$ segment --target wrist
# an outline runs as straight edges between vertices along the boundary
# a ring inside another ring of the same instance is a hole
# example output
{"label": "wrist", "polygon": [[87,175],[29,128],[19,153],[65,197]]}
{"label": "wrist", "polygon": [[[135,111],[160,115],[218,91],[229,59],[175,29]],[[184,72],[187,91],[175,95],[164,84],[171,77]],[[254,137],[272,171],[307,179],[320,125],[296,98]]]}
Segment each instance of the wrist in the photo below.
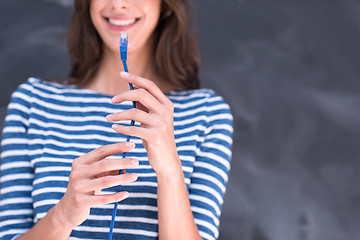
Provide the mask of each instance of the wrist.
{"label": "wrist", "polygon": [[72,230],[75,226],[72,226],[66,219],[63,213],[63,209],[61,208],[61,204],[59,201],[59,203],[49,210],[48,214],[47,214],[50,219],[52,224],[57,227],[60,227],[62,232],[67,232],[70,234]]}
{"label": "wrist", "polygon": [[179,180],[184,181],[184,175],[181,164],[179,165],[181,166],[177,166],[170,168],[163,169],[163,171],[157,171],[156,173],[158,182],[161,181]]}
{"label": "wrist", "polygon": [[161,169],[157,169],[155,170],[157,177],[158,178],[177,177],[179,177],[178,176],[183,178],[183,172],[182,165],[180,160],[179,158],[176,162],[170,165],[171,164],[165,164]]}

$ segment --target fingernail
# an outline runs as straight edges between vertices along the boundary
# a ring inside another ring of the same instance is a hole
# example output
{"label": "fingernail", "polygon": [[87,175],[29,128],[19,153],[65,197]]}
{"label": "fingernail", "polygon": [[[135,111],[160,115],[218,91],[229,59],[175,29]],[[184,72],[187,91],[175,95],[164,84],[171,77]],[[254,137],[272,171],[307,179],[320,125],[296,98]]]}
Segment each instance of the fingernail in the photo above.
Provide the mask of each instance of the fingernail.
{"label": "fingernail", "polygon": [[132,162],[134,166],[138,166],[139,165],[139,161],[135,159],[132,159]]}
{"label": "fingernail", "polygon": [[122,77],[129,77],[129,73],[122,71],[121,74]]}
{"label": "fingernail", "polygon": [[136,173],[131,173],[131,176],[133,180],[136,180],[138,177]]}
{"label": "fingernail", "polygon": [[126,147],[133,147],[136,145],[132,142],[127,142],[125,143]]}
{"label": "fingernail", "polygon": [[106,116],[106,119],[111,118],[111,116],[114,114],[110,114]]}
{"label": "fingernail", "polygon": [[117,96],[115,96],[112,98],[112,102],[116,102],[117,100]]}
{"label": "fingernail", "polygon": [[122,199],[128,198],[129,196],[129,192],[123,192],[120,197]]}

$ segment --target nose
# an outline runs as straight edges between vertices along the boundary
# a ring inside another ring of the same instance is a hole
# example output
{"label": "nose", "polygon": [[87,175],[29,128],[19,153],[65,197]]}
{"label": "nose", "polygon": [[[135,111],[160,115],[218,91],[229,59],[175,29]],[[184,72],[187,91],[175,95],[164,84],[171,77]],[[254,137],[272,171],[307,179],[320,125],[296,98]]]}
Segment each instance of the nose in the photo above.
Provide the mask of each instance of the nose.
{"label": "nose", "polygon": [[125,9],[129,7],[129,4],[130,0],[111,0],[111,8],[115,10],[120,9]]}

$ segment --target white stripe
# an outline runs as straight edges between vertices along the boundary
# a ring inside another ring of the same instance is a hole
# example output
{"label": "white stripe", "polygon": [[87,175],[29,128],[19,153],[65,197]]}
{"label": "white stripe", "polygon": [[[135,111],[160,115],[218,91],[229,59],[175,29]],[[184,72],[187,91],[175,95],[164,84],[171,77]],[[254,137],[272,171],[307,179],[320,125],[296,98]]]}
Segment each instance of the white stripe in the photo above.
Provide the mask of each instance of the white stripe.
{"label": "white stripe", "polygon": [[69,172],[70,174],[71,170],[71,167],[63,167],[58,166],[54,167],[39,167],[35,169],[35,173],[51,172],[55,172],[62,171]]}
{"label": "white stripe", "polygon": [[[29,144],[30,146],[40,144],[45,146],[51,144],[59,147],[63,147],[66,148],[71,147],[80,149],[85,150],[88,152],[100,147],[102,145],[96,144],[91,144],[71,143],[67,143],[52,139],[47,139],[45,140],[40,138],[37,138],[29,140]],[[186,146],[181,146],[177,147],[178,152],[179,151],[194,151],[194,153],[197,149],[195,145],[193,146],[188,146],[184,145]],[[146,153],[146,150],[142,148],[135,148],[130,152],[135,153]],[[36,150],[31,150],[30,153],[32,155],[41,154],[44,150],[38,149]],[[79,154],[83,154],[83,152],[78,152],[76,151],[72,152],[66,151],[66,154],[77,155]],[[11,144],[16,142],[13,138],[8,140],[13,140],[15,141],[6,141],[5,144]],[[49,148],[45,148],[44,151],[47,151],[45,150],[52,151],[56,151]],[[122,141],[120,138],[118,142],[124,142],[126,141],[125,137]],[[65,154],[65,151],[58,151],[61,153]],[[57,154],[59,153],[54,152],[53,153]]]}
{"label": "white stripe", "polygon": [[[65,163],[72,164],[73,160],[74,159],[66,159],[58,157],[57,158],[45,157],[41,157],[32,161],[33,166],[34,165],[37,163]],[[150,165],[140,165],[135,168],[132,169],[146,170],[151,169],[152,169]],[[144,161],[144,162],[148,162],[148,161],[147,157],[140,157],[136,158],[140,161],[140,163]],[[106,159],[119,159],[119,157],[113,156],[108,156],[110,157],[106,157]],[[184,168],[187,169],[191,169],[188,167]]]}
{"label": "white stripe", "polygon": [[2,176],[0,180],[1,183],[8,181],[14,180],[27,179],[33,179],[34,177],[34,175],[32,174],[28,174],[24,173],[26,174],[14,174]]}
{"label": "white stripe", "polygon": [[[189,95],[183,96],[183,92],[181,92],[177,95],[179,96],[173,95],[169,98],[171,99],[178,100],[187,100],[195,98],[203,98],[211,100],[210,99],[210,98],[212,90],[208,90],[207,92],[206,88],[204,92],[203,89],[196,91],[192,92],[191,91]],[[219,97],[213,97],[214,99],[219,100],[220,100]],[[186,95],[186,90],[185,93]]]}
{"label": "white stripe", "polygon": [[[49,172],[53,172],[64,171],[70,173],[71,171],[71,167],[40,167],[42,168],[37,168],[35,171],[35,173]],[[156,173],[154,172],[150,172],[152,173],[138,173],[138,176],[141,177],[156,177]]]}
{"label": "white stripe", "polygon": [[[70,121],[77,122],[97,121],[105,123],[109,123],[106,120],[105,115],[103,116],[97,116],[93,115],[89,116],[66,116],[58,114],[49,113],[39,109],[33,108],[32,111],[34,113],[52,120],[58,120],[66,122]],[[217,120],[225,118],[226,115],[232,115],[228,114],[217,114],[215,118],[211,117],[207,117],[203,115],[195,117],[196,118],[191,118],[180,121],[176,121],[174,122],[174,126],[185,126],[183,125],[199,122],[202,120],[212,121],[217,119]],[[127,125],[129,125],[129,121],[119,121],[119,123]]]}
{"label": "white stripe", "polygon": [[216,124],[212,125],[209,129],[208,127],[206,134],[208,134],[213,130],[226,130],[230,132],[231,133],[233,133],[233,127],[231,125],[227,124]]}
{"label": "white stripe", "polygon": [[[43,187],[45,188],[38,189],[33,191],[32,194],[33,197],[39,195],[39,194],[50,193],[55,193],[53,192],[60,193],[64,193],[66,192],[66,188],[64,187]],[[157,194],[145,193],[142,192],[138,193],[132,193],[134,192],[130,193],[130,197],[128,198],[146,198],[157,199]],[[115,192],[106,191],[102,191],[103,194],[112,194]],[[13,197],[12,203],[15,203]],[[16,201],[20,201],[21,199],[16,200]],[[7,201],[9,200],[4,200],[4,202]],[[31,198],[30,199],[31,201]]]}
{"label": "white stripe", "polygon": [[[31,82],[34,82],[36,87],[50,91],[57,94],[48,94],[37,90],[27,85],[24,85],[23,88],[33,92],[38,95],[44,97],[61,101],[68,102],[102,102],[107,103],[111,101],[111,97],[93,97],[95,98],[73,97],[67,96],[66,98],[58,94],[70,93],[85,94],[98,94],[98,93],[88,89],[76,88],[72,86],[60,84],[57,85],[53,83],[48,83],[59,87],[64,89],[57,89],[57,88],[42,84],[39,80],[33,78],[28,80]],[[190,100],[196,98],[203,98],[208,99],[208,102],[218,101],[222,101],[222,98],[219,96],[209,98],[213,92],[212,90],[208,89],[200,89],[202,90],[190,91],[185,90],[178,93],[172,93],[169,99],[180,100]],[[188,96],[181,96],[185,94]]]}
{"label": "white stripe", "polygon": [[7,145],[16,144],[26,144],[28,143],[28,139],[26,138],[7,138],[3,140],[2,143],[3,146]]}
{"label": "white stripe", "polygon": [[13,216],[11,217],[22,215],[32,215],[33,213],[33,211],[29,209],[21,209],[19,210],[9,210],[1,211],[0,213],[0,217],[9,216]]}
{"label": "white stripe", "polygon": [[218,236],[218,232],[216,235],[216,238],[215,238],[207,233],[200,230],[199,229],[200,236],[205,239],[208,240],[216,240]]}
{"label": "white stripe", "polygon": [[32,196],[34,196],[45,193],[56,193],[54,192],[61,193],[65,193],[67,189],[68,188],[62,187],[46,187],[39,189],[35,190],[32,192]]}
{"label": "white stripe", "polygon": [[25,101],[26,102],[30,102],[31,97],[30,96],[19,91],[15,91],[12,95],[12,97],[21,99]]}
{"label": "white stripe", "polygon": [[66,125],[52,122],[45,122],[35,118],[32,118],[31,117],[30,122],[35,124],[45,129],[48,128],[54,128],[69,131],[75,132],[92,130],[97,129],[95,130],[109,133],[114,133],[115,131],[110,127],[105,127],[101,125],[95,125],[91,124],[89,125],[85,123],[83,125],[79,126]]}
{"label": "white stripe", "polygon": [[[68,240],[84,240],[84,238],[70,237],[69,236]],[[86,238],[86,240],[97,240],[99,239]]]}
{"label": "white stripe", "polygon": [[224,134],[220,133],[212,133],[206,136],[207,141],[209,139],[218,139],[226,141],[227,143],[231,145],[233,142],[232,138]]}
{"label": "white stripe", "polygon": [[221,169],[213,165],[209,164],[205,162],[195,161],[194,163],[194,167],[196,166],[200,167],[205,168],[221,176],[226,184],[227,180],[228,182],[228,175]]}
{"label": "white stripe", "polygon": [[39,109],[33,108],[32,111],[34,113],[52,120],[59,120],[67,122],[69,121],[78,122],[96,121],[103,122],[107,122],[105,118],[105,116],[67,116],[56,114],[49,113]]}
{"label": "white stripe", "polygon": [[24,118],[21,116],[20,115],[8,114],[5,118],[5,122],[13,121],[17,121],[26,126],[29,126],[29,120]]}
{"label": "white stripe", "polygon": [[194,200],[199,201],[208,205],[212,207],[213,207],[213,208],[218,216],[220,215],[220,209],[218,205],[209,199],[205,197],[198,195],[194,194],[190,194],[189,196],[189,200],[190,199]]}
{"label": "white stripe", "polygon": [[228,171],[230,170],[230,162],[226,159],[225,159],[222,157],[213,153],[209,152],[203,152],[199,151],[198,153],[198,157],[199,156],[207,158],[212,159],[218,162],[224,166],[225,166]]}
{"label": "white stripe", "polygon": [[146,198],[157,199],[157,194],[145,193],[137,193],[131,192],[129,198]]}
{"label": "white stripe", "polygon": [[8,225],[17,224],[32,222],[31,223],[33,222],[32,218],[27,218],[25,219],[16,219],[8,220],[0,222],[0,227],[3,227]]}
{"label": "white stripe", "polygon": [[3,132],[3,134],[8,133],[25,133],[26,131],[24,127],[9,126],[5,126],[7,127],[4,127]]}
{"label": "white stripe", "polygon": [[[95,111],[99,112],[114,113],[119,111],[119,105],[113,105],[113,108],[107,107],[98,107],[92,106],[88,107],[66,106],[43,101],[34,97],[33,99],[31,100],[41,106],[46,107],[50,109],[54,109],[58,111],[62,111],[71,113],[72,112],[91,112]],[[174,117],[179,117],[190,116],[200,112],[207,111],[207,112],[222,109],[228,109],[228,105],[224,103],[212,106],[204,106],[194,109],[186,111],[178,112],[174,112]],[[202,99],[195,101],[191,101],[188,103],[176,104],[175,102],[174,107],[184,109],[195,106],[199,106],[204,103],[207,102],[206,99]],[[133,102],[128,101],[124,101],[126,102],[121,103],[122,110],[121,111],[125,109],[125,107],[131,107]],[[22,98],[27,95],[16,91],[16,96]],[[78,102],[77,100],[72,102]],[[111,100],[108,101],[111,103]],[[99,101],[94,100],[97,102]]]}
{"label": "white stripe", "polygon": [[[208,122],[209,122],[216,120],[231,120],[231,121],[233,120],[233,116],[229,113],[221,113],[223,114],[218,114],[211,116],[208,117]],[[231,127],[227,124],[221,124],[228,127]]]}
{"label": "white stripe", "polygon": [[214,213],[206,209],[198,207],[192,206],[191,207],[192,212],[202,214],[211,218],[212,218],[212,219],[216,225],[217,226],[219,226],[219,222],[220,222],[218,217],[215,216]]}
{"label": "white stripe", "polygon": [[[132,222],[139,222],[153,224],[158,224],[158,220],[156,219],[141,217],[133,217],[117,216],[116,218],[115,216],[115,221]],[[88,215],[90,216],[86,219],[92,220],[96,220],[103,221],[103,220],[107,221],[111,221],[112,217],[113,216],[107,215]]]}
{"label": "white stripe", "polygon": [[[69,175],[71,171],[71,167],[57,166],[53,166],[51,167],[39,167],[35,169],[35,173],[52,172],[64,171],[69,173]],[[138,176],[141,177],[156,177],[156,173],[138,173]],[[147,166],[142,166],[135,168],[141,170],[147,169],[146,170],[152,169],[153,168],[149,165],[145,165]],[[192,167],[186,167],[184,166],[182,167],[184,172],[188,172],[191,173],[193,169]],[[140,161],[142,161],[138,159],[140,158],[136,158]]]}
{"label": "white stripe", "polygon": [[202,144],[202,148],[203,147],[211,148],[215,150],[219,150],[224,153],[229,157],[231,157],[232,154],[231,150],[224,146],[223,145],[212,142],[205,142]]}
{"label": "white stripe", "polygon": [[[37,208],[41,206],[51,205],[55,205],[61,200],[57,199],[47,199],[45,200],[37,201],[33,203],[34,208]],[[41,213],[37,213],[36,215],[38,219],[40,219],[46,215],[47,213],[48,212],[45,212]],[[42,217],[39,217],[40,216]]]}
{"label": "white stripe", "polygon": [[[85,131],[97,129],[98,131],[109,132],[107,133],[112,133],[116,132],[111,128],[107,127],[104,127],[100,125],[88,125],[76,126],[72,126],[49,122],[44,122],[38,119],[32,118],[30,119],[31,123],[35,124],[43,128],[54,128],[69,131],[75,132],[80,131]],[[192,136],[184,136],[186,137],[176,138],[176,143],[186,142],[190,140],[194,140],[197,139],[197,141],[203,141],[204,137]],[[137,139],[132,139],[133,142],[138,143],[143,143],[141,139],[135,138]],[[118,137],[117,136],[116,141],[123,140],[124,142],[125,138]],[[14,132],[19,132],[19,129],[17,127],[12,130]],[[68,139],[73,139],[72,135],[70,134]],[[83,134],[87,136],[86,139],[88,139],[89,138],[87,134]],[[102,137],[102,135],[95,135],[98,136]],[[109,138],[104,138],[104,140],[108,139]],[[30,133],[35,133],[31,131],[30,131]],[[19,128],[23,130],[25,129],[21,128]],[[68,136],[67,134],[64,135]]]}
{"label": "white stripe", "polygon": [[204,227],[208,229],[214,233],[214,235],[217,235],[218,231],[218,228],[217,228],[213,225],[205,221],[199,219],[195,219],[195,223],[198,225],[204,226]]}
{"label": "white stripe", "polygon": [[20,168],[27,167],[27,168],[31,167],[30,162],[22,161],[16,161],[18,162],[13,162],[5,163],[1,165],[1,170],[4,170],[14,168]]}
{"label": "white stripe", "polygon": [[24,233],[28,231],[28,229],[11,229],[6,231],[0,232],[0,238],[6,235],[16,234],[20,234]]}
{"label": "white stripe", "polygon": [[32,186],[16,185],[15,186],[11,186],[2,188],[0,190],[0,194],[5,194],[11,192],[15,192],[26,191],[31,192],[33,188]]}
{"label": "white stripe", "polygon": [[69,178],[68,177],[58,176],[50,176],[48,177],[44,177],[35,179],[33,183],[34,186],[40,183],[54,181],[59,181],[68,182],[69,180]]}
{"label": "white stripe", "polygon": [[[74,140],[81,139],[79,140],[90,139],[97,139],[105,141],[113,142],[117,142],[119,139],[119,137],[109,137],[98,134],[91,134],[81,135],[76,133],[72,134],[66,134],[54,131],[49,130],[47,131],[36,129],[31,128],[30,130],[29,128],[29,134],[35,134],[47,136],[51,135],[66,139],[70,139]],[[202,125],[196,125],[188,128],[175,130],[174,135],[186,134],[196,130],[201,131],[205,131],[206,127]],[[64,125],[62,129],[66,129],[67,126]],[[131,140],[134,141],[135,139]]]}
{"label": "white stripe", "polygon": [[214,184],[220,188],[223,194],[224,193],[225,193],[226,188],[225,187],[223,183],[222,183],[216,178],[210,175],[204,174],[199,172],[195,172],[191,175],[191,179],[192,179],[196,178],[205,180],[210,182]]}
{"label": "white stripe", "polygon": [[[121,233],[137,235],[142,235],[146,236],[157,237],[159,233],[150,231],[133,229],[118,228],[114,228],[113,232],[116,233]],[[107,227],[98,227],[82,226],[78,226],[73,229],[76,231],[80,231],[97,232],[109,233],[109,228]]]}
{"label": "white stripe", "polygon": [[[195,108],[195,109],[183,111],[181,112],[176,112],[174,113],[174,117],[184,117],[188,116],[189,117],[195,114],[203,112],[209,112],[219,110],[226,110],[228,109],[228,105],[224,103],[220,104],[219,104],[211,106],[203,106]],[[196,102],[191,102],[188,104],[182,104],[175,107],[185,109],[191,104],[193,106],[200,106],[200,105],[202,101],[197,101],[199,102],[194,101]]]}
{"label": "white stripe", "polygon": [[8,204],[25,203],[32,203],[32,198],[28,198],[22,197],[24,198],[9,198],[1,200],[0,205],[1,206],[8,205]]}
{"label": "white stripe", "polygon": [[101,97],[97,96],[92,98],[82,97],[62,96],[61,94],[75,93],[76,94],[94,94],[95,92],[85,89],[79,89],[71,88],[71,86],[67,85],[66,84],[66,88],[62,89],[58,89],[53,87],[44,85],[40,83],[38,84],[33,84],[37,86],[36,87],[53,92],[52,94],[49,94],[42,92],[27,85],[23,85],[25,86],[22,88],[32,91],[33,93],[43,97],[47,97],[48,98],[66,102],[85,102],[83,103],[90,102],[108,103],[111,102],[111,97]]}
{"label": "white stripe", "polygon": [[222,205],[223,203],[223,199],[221,195],[215,190],[212,188],[205,185],[197,184],[190,184],[190,188],[199,190],[204,191],[205,191],[216,198],[219,204]]}
{"label": "white stripe", "polygon": [[[215,97],[212,99],[206,98],[202,98],[198,100],[192,101],[188,98],[184,100],[189,100],[186,102],[178,103],[174,103],[174,108],[182,109],[191,108],[189,107],[199,106],[207,104],[211,102],[217,101],[221,101],[223,100],[219,97]],[[224,105],[220,108],[223,109],[227,109],[229,108],[227,104],[225,104],[219,103],[221,104],[216,104],[219,105]],[[213,105],[214,106],[204,106],[207,110],[216,105]],[[210,100],[212,101],[209,101]]]}
{"label": "white stripe", "polygon": [[5,158],[11,156],[28,156],[28,152],[30,152],[26,149],[24,150],[10,150],[2,151],[1,154],[1,158]]}
{"label": "white stripe", "polygon": [[28,114],[30,113],[30,109],[26,107],[25,106],[18,103],[11,102],[10,104],[9,102],[8,109],[11,110],[18,110],[24,113]]}

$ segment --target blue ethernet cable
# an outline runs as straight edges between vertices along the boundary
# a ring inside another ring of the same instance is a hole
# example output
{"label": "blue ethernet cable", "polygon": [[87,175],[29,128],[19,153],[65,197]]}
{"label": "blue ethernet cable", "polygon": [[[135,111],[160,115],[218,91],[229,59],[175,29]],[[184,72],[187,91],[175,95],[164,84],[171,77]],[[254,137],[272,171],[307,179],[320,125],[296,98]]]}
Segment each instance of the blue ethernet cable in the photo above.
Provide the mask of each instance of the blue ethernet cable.
{"label": "blue ethernet cable", "polygon": [[[127,32],[121,32],[120,35],[120,54],[124,69],[125,72],[128,72],[128,69],[126,61],[127,59],[127,50],[128,40],[128,36]],[[113,230],[118,206],[118,202],[115,202],[115,203],[112,216],[109,233],[109,240],[112,240]],[[134,120],[131,120],[130,126],[134,126],[135,122]],[[130,82],[129,84],[130,90],[134,89],[132,84]],[[128,134],[126,142],[130,142],[130,137]],[[126,152],[124,152],[122,156],[122,158],[126,158]],[[125,170],[120,170],[119,174],[121,174],[125,173]],[[136,103],[137,102],[133,101],[133,107],[136,108]],[[118,192],[120,192],[121,188],[120,184],[118,187]]]}

